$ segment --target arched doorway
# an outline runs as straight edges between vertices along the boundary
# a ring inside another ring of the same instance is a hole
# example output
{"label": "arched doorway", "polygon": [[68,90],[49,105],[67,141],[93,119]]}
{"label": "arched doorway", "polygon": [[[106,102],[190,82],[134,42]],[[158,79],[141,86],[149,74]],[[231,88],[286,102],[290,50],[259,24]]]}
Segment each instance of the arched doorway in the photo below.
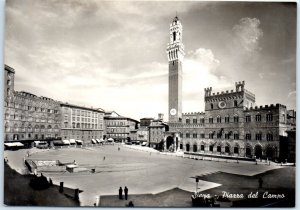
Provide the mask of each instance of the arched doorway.
{"label": "arched doorway", "polygon": [[180,147],[181,151],[183,148],[183,144],[181,142]]}
{"label": "arched doorway", "polygon": [[166,149],[169,150],[171,145],[175,144],[174,143],[174,140],[172,136],[168,136],[166,140]]}
{"label": "arched doorway", "polygon": [[257,159],[261,159],[262,157],[262,147],[260,145],[256,145],[255,148],[255,155]]}
{"label": "arched doorway", "polygon": [[221,146],[219,144],[217,147],[217,152],[221,152]]}
{"label": "arched doorway", "polygon": [[234,149],[234,154],[239,154],[239,147],[235,146]]}
{"label": "arched doorway", "polygon": [[193,152],[197,152],[197,145],[195,143],[193,146]]}
{"label": "arched doorway", "polygon": [[230,153],[230,146],[227,144],[225,147],[225,153]]}
{"label": "arched doorway", "polygon": [[204,151],[205,147],[204,145],[201,145],[201,151]]}
{"label": "arched doorway", "polygon": [[246,157],[251,157],[252,156],[251,152],[252,154],[250,146],[247,146],[246,149]]}
{"label": "arched doorway", "polygon": [[186,144],[186,151],[189,152],[190,150],[190,145],[188,144]]}

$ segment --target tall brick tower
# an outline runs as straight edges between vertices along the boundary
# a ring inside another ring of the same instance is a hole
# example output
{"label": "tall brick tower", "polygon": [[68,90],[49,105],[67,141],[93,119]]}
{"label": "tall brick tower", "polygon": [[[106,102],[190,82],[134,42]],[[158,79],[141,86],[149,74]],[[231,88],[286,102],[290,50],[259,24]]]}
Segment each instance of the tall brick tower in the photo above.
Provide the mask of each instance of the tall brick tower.
{"label": "tall brick tower", "polygon": [[170,41],[167,46],[167,53],[169,65],[169,118],[169,122],[172,123],[180,122],[182,117],[182,63],[185,55],[184,50],[184,46],[182,42],[182,26],[177,16],[176,16],[170,25]]}

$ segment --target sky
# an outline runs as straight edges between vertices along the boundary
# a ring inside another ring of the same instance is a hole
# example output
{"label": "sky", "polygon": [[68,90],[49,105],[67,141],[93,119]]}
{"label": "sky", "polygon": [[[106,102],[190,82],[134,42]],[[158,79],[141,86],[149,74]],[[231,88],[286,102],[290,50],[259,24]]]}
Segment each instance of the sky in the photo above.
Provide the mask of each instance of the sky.
{"label": "sky", "polygon": [[296,3],[211,2],[149,1],[132,1],[68,0],[8,0],[5,9],[5,43],[4,62],[15,69],[15,90],[30,92],[39,96],[45,96],[60,101],[89,107],[100,108],[109,111],[113,110],[122,115],[136,119],[147,117],[157,117],[157,113],[164,113],[166,121],[168,117],[168,63],[166,49],[169,38],[169,26],[177,11],[179,19],[183,26],[183,43],[185,47],[185,56],[183,66],[183,112],[197,112],[204,111],[204,88],[212,87],[212,92],[234,89],[235,81],[245,81],[245,88],[256,95],[256,105],[263,105],[279,103],[286,105],[288,109],[296,109]]}

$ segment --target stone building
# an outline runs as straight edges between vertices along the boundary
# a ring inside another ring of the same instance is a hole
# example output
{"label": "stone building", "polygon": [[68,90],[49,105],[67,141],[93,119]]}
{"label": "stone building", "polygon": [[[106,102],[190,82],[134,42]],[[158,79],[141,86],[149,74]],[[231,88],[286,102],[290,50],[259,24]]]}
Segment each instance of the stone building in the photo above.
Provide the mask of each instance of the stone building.
{"label": "stone building", "polygon": [[34,140],[51,140],[60,138],[60,129],[61,115],[59,102],[49,98],[43,96],[39,97],[33,94],[27,92],[21,91],[14,91],[14,69],[6,65],[5,66],[5,81],[4,108],[4,120],[5,132],[4,141],[21,141],[30,143]]}
{"label": "stone building", "polygon": [[162,150],[163,149],[163,145],[164,137],[165,132],[169,130],[169,126],[160,119],[156,119],[158,120],[153,120],[149,126],[148,125],[149,133],[149,147],[151,147],[158,150]]}
{"label": "stone building", "polygon": [[106,130],[106,137],[108,138],[112,138],[117,142],[124,142],[129,139],[134,132],[137,128],[139,122],[136,120],[126,117],[120,115],[115,112],[107,112],[104,117]]}
{"label": "stone building", "polygon": [[164,142],[164,150],[169,151],[182,151],[189,153],[196,154],[234,156],[249,158],[268,158],[273,160],[281,158],[281,152],[280,141],[287,136],[286,131],[295,127],[295,119],[296,113],[292,110],[287,110],[286,106],[280,104],[261,106],[256,106],[254,94],[245,89],[245,81],[235,83],[235,90],[230,90],[212,93],[212,87],[204,88],[205,94],[204,100],[205,106],[205,112],[181,113],[181,95],[182,83],[181,78],[182,70],[181,63],[184,57],[182,38],[182,27],[177,16],[175,17],[170,26],[170,42],[167,48],[169,67],[169,131],[165,131]]}
{"label": "stone building", "polygon": [[91,143],[91,139],[103,139],[104,135],[104,110],[85,107],[66,103],[60,103],[62,116],[61,125],[61,135],[63,140],[65,139],[69,140],[70,139],[81,140],[85,143]]}

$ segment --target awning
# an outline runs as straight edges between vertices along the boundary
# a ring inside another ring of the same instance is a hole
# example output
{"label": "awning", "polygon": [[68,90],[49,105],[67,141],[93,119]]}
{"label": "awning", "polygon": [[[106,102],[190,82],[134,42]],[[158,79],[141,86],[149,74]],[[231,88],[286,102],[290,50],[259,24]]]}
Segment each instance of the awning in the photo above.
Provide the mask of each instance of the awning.
{"label": "awning", "polygon": [[41,142],[39,141],[34,141],[35,144],[39,144]]}
{"label": "awning", "polygon": [[100,143],[100,140],[98,139],[96,139],[97,143]]}
{"label": "awning", "polygon": [[114,139],[112,138],[110,138],[106,141],[114,141]]}
{"label": "awning", "polygon": [[71,165],[67,165],[66,168],[77,168],[79,166],[75,164],[69,164]]}
{"label": "awning", "polygon": [[96,144],[96,141],[97,140],[93,139],[90,141],[94,144]]}
{"label": "awning", "polygon": [[62,140],[63,144],[68,145],[70,144],[70,141],[68,140]]}
{"label": "awning", "polygon": [[21,147],[25,145],[19,142],[12,142],[10,143],[4,143],[5,146],[12,147]]}
{"label": "awning", "polygon": [[76,140],[74,139],[70,139],[70,141],[68,141],[72,144],[75,144],[76,142]]}
{"label": "awning", "polygon": [[82,140],[76,140],[76,142],[80,143],[84,143],[83,142]]}

